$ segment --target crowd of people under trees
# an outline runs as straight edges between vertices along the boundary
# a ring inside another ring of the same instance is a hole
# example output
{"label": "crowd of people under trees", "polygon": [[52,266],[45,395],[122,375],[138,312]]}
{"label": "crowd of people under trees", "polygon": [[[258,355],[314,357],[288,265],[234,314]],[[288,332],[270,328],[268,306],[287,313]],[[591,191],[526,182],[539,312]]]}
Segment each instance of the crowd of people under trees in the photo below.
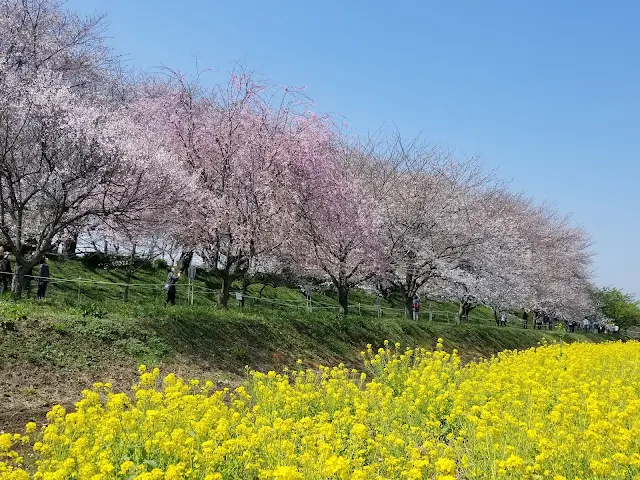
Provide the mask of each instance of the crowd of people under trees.
{"label": "crowd of people under trees", "polygon": [[[591,243],[589,234],[549,206],[513,191],[475,158],[457,159],[451,152],[428,143],[386,131],[364,139],[351,134],[337,117],[311,111],[315,107],[301,89],[276,85],[238,67],[227,82],[211,86],[205,70],[190,77],[167,67],[158,73],[128,71],[105,42],[103,17],[80,17],[58,0],[0,0],[0,243],[13,252],[12,292],[20,296],[47,253],[65,238],[91,234],[136,255],[158,236],[169,240],[189,255],[197,254],[222,280],[219,304],[226,309],[234,281],[250,282],[259,273],[288,271],[333,283],[343,313],[348,314],[350,290],[359,285],[376,284],[382,296],[400,295],[410,315],[415,294],[457,302],[461,322],[478,306],[486,305],[497,311],[539,311],[559,319],[581,318],[598,310],[592,300]],[[176,274],[167,273],[167,301],[174,303]]]}
{"label": "crowd of people under trees", "polygon": [[[582,320],[570,319],[564,319],[560,320],[556,317],[552,317],[542,312],[534,311],[532,314],[532,328],[540,330],[552,330],[556,327],[561,326],[565,331],[570,332],[583,331],[586,333],[591,332],[613,334],[619,332],[619,326],[603,319],[598,319],[594,318],[590,319],[585,316]],[[529,324],[529,313],[523,310],[521,318],[513,316],[519,320],[510,320],[507,312],[502,311],[499,316],[495,316],[496,325],[500,327],[505,327],[517,321],[521,322],[522,328],[527,329]]]}

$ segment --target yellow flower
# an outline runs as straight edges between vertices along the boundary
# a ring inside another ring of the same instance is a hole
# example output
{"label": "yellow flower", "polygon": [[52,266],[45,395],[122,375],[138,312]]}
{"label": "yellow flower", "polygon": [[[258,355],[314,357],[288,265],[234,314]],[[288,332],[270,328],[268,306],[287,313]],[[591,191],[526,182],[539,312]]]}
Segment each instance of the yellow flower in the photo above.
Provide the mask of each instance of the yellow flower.
{"label": "yellow flower", "polygon": [[[131,477],[141,480],[196,478],[218,480],[224,478],[301,479],[351,478],[357,480],[411,479],[428,478],[441,480],[507,478],[574,480],[593,478],[634,478],[640,475],[640,455],[636,432],[640,431],[640,343],[634,342],[599,344],[546,344],[535,349],[499,353],[493,359],[462,365],[456,352],[447,353],[439,340],[434,352],[421,347],[403,350],[389,342],[381,352],[369,346],[363,354],[364,372],[356,372],[342,365],[279,373],[248,372],[248,380],[239,388],[213,391],[213,382],[186,381],[170,373],[160,382],[160,370],[140,368],[140,380],[130,395],[114,393],[108,384],[99,383],[85,391],[71,414],[56,405],[47,416],[49,423],[40,430],[30,422],[26,427],[27,434],[0,434],[0,479],[60,480],[75,476],[94,480]],[[24,471],[22,453],[33,440],[34,461],[31,474]]]}
{"label": "yellow flower", "polygon": [[436,471],[446,474],[455,474],[456,464],[453,460],[446,458],[441,458],[435,461]]}
{"label": "yellow flower", "polygon": [[134,467],[134,463],[132,461],[128,460],[121,463],[119,471],[119,474],[122,475],[128,474],[132,469]]}
{"label": "yellow flower", "polygon": [[304,477],[293,467],[287,466],[279,466],[275,468],[272,474],[272,478],[280,480],[300,480]]}

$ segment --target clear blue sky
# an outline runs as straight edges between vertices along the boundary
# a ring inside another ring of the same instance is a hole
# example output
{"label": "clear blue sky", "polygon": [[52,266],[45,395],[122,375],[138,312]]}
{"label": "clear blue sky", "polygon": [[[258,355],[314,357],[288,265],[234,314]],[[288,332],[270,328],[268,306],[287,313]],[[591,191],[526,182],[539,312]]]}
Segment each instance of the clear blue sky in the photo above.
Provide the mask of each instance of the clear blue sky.
{"label": "clear blue sky", "polygon": [[164,65],[187,72],[195,71],[196,63],[226,72],[237,62],[280,83],[305,87],[320,111],[342,114],[355,132],[366,133],[386,124],[409,137],[422,132],[425,139],[456,150],[460,156],[480,155],[486,165],[511,181],[512,187],[569,214],[593,234],[597,280],[600,285],[615,285],[640,297],[640,257],[637,252],[639,192],[638,187],[640,144],[640,2],[636,1],[415,1],[230,1],[70,0],[66,6],[82,13],[107,13],[111,45],[140,70]]}

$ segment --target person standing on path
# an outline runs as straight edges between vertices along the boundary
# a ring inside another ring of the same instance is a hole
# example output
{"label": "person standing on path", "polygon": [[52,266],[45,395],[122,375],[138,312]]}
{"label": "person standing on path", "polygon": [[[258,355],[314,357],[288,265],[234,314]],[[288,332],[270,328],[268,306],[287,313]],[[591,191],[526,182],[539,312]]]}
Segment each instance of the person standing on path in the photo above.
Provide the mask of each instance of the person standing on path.
{"label": "person standing on path", "polygon": [[37,284],[37,300],[43,300],[45,297],[50,275],[49,270],[49,265],[48,265],[45,257],[43,257],[40,262],[38,271]]}
{"label": "person standing on path", "polygon": [[175,305],[176,297],[176,284],[181,275],[180,271],[176,276],[175,272],[175,268],[171,266],[168,271],[167,281],[165,285],[165,289],[167,292],[167,297],[166,304]]}

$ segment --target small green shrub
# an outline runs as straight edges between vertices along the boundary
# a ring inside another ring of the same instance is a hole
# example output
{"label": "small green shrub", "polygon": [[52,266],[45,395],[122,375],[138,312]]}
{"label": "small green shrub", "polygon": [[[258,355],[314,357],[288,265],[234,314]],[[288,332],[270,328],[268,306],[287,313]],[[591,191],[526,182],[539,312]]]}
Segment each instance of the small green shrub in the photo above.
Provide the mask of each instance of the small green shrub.
{"label": "small green shrub", "polygon": [[0,305],[0,329],[11,331],[16,331],[18,322],[22,321],[26,321],[28,317],[26,308],[22,305],[8,302],[2,302]]}
{"label": "small green shrub", "polygon": [[82,315],[84,317],[90,316],[96,318],[105,318],[109,312],[105,308],[95,303],[92,303],[84,307]]}

